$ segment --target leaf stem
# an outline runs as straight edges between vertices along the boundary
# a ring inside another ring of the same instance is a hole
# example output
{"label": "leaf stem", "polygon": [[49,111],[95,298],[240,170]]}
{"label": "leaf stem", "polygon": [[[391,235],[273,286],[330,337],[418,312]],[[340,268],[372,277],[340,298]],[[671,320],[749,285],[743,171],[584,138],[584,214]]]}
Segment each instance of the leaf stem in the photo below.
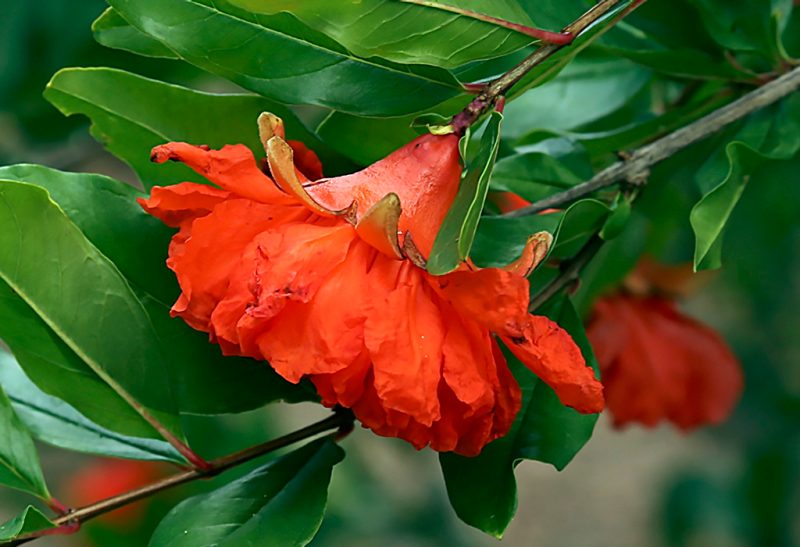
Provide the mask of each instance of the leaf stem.
{"label": "leaf stem", "polygon": [[[53,521],[63,532],[74,531],[84,522],[148,497],[183,484],[200,479],[211,478],[223,472],[284,447],[334,429],[347,433],[352,429],[354,417],[350,410],[338,407],[332,415],[323,420],[273,440],[207,462],[207,467],[190,469],[173,475],[144,486],[94,503],[83,507],[71,510]],[[17,540],[8,545],[19,545],[38,538],[43,533],[37,533]],[[341,438],[337,433],[337,440]]]}
{"label": "leaf stem", "polygon": [[511,30],[541,41],[548,43],[563,45],[571,43],[575,36],[565,32],[554,32],[527,26],[484,14],[464,8],[453,6],[430,0],[400,0],[401,2],[439,9],[440,10],[458,14],[467,17],[485,22]]}
{"label": "leaf stem", "polygon": [[767,83],[696,121],[636,150],[626,159],[613,164],[597,174],[590,180],[521,208],[503,215],[507,217],[517,217],[535,214],[547,209],[562,206],[599,190],[624,181],[644,180],[649,168],[690,145],[703,139],[750,114],[774,103],[800,89],[800,68],[795,68],[782,76]]}
{"label": "leaf stem", "polygon": [[[459,134],[474,123],[491,108],[498,97],[503,95],[526,75],[531,70],[572,42],[564,43],[548,43],[541,46],[519,64],[498,78],[487,83],[475,99],[462,111],[454,117],[451,123],[453,130]],[[622,0],[601,0],[573,22],[563,29],[563,34],[577,37],[584,31],[618,5]],[[642,4],[646,0],[637,0],[621,15],[623,16]]]}

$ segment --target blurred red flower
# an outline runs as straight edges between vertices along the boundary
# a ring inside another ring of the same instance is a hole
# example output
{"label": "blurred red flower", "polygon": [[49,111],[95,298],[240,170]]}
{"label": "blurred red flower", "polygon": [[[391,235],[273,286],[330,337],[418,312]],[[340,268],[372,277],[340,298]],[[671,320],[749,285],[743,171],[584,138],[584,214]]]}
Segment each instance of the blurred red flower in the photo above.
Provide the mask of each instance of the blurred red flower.
{"label": "blurred red flower", "polygon": [[521,259],[505,269],[478,269],[466,263],[453,273],[436,278],[423,269],[439,229],[455,197],[461,176],[457,135],[423,135],[378,162],[352,175],[312,181],[319,160],[306,148],[284,142],[282,121],[266,113],[258,120],[272,179],[260,169],[248,147],[235,145],[216,150],[176,142],[154,148],[153,161],[181,160],[220,188],[191,183],[153,188],[150,198],[140,201],[145,210],[179,230],[170,244],[168,266],[176,273],[182,292],[171,312],[219,343],[225,353],[264,359],[283,377],[293,383],[307,376],[315,384],[324,404],[350,407],[363,425],[381,435],[401,437],[420,449],[429,444],[436,450],[476,455],[486,443],[507,433],[520,406],[521,394],[492,333],[500,335],[511,351],[558,394],[562,402],[584,412],[599,412],[603,406],[602,388],[569,335],[548,319],[528,314],[528,273],[541,259],[551,240],[544,234],[532,238]]}
{"label": "blurred red flower", "polygon": [[700,277],[692,274],[690,266],[667,267],[645,259],[627,279],[622,292],[602,298],[596,302],[587,332],[600,366],[609,410],[617,427],[632,422],[653,426],[666,419],[686,431],[702,425],[720,423],[728,417],[739,398],[743,387],[743,380],[740,364],[719,334],[707,326],[681,313],[677,308],[674,297],[688,292]]}
{"label": "blurred red flower", "polygon": [[[117,459],[102,459],[98,458],[68,477],[64,488],[69,494],[73,507],[79,507],[127,492],[157,480],[163,476],[163,471],[153,462]],[[109,524],[134,526],[143,518],[145,503],[134,503],[99,517]]]}

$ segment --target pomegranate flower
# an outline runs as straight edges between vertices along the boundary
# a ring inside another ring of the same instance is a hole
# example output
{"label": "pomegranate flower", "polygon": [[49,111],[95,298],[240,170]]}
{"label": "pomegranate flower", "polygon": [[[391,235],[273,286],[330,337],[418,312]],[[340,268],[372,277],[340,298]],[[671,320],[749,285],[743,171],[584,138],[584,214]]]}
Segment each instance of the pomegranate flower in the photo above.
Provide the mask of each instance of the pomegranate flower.
{"label": "pomegranate flower", "polygon": [[189,183],[153,188],[150,198],[139,201],[146,211],[179,230],[170,243],[168,264],[177,276],[182,292],[171,312],[218,343],[226,354],[266,360],[286,380],[297,383],[306,376],[314,383],[325,405],[350,407],[364,426],[381,435],[401,437],[416,446],[475,456],[486,443],[507,433],[521,404],[521,395],[494,335],[498,335],[515,355],[555,390],[563,403],[590,414],[603,408],[602,388],[569,335],[548,319],[528,314],[528,275],[551,242],[548,234],[533,236],[521,259],[505,269],[477,269],[466,264],[451,274],[436,277],[425,271],[425,260],[457,191],[461,175],[457,135],[423,135],[378,162],[354,174],[333,178],[319,178],[318,159],[300,143],[285,142],[282,121],[266,113],[258,119],[270,177],[261,170],[247,146],[230,144],[219,151],[177,142],[154,148],[153,161],[181,160],[218,187]]}
{"label": "pomegranate flower", "polygon": [[740,365],[726,343],[714,330],[683,314],[677,308],[674,297],[686,293],[697,284],[699,276],[691,273],[691,267],[666,267],[645,258],[627,279],[623,292],[602,298],[597,302],[587,331],[601,369],[609,408],[618,427],[634,421],[651,427],[665,419],[688,431],[701,425],[721,423],[730,414],[742,391],[743,381]]}

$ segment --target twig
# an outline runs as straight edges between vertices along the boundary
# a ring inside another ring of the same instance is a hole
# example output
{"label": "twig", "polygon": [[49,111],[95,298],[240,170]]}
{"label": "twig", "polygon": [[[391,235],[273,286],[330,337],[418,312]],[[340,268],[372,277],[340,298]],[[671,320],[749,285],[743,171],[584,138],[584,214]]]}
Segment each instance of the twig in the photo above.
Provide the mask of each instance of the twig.
{"label": "twig", "polygon": [[[345,409],[338,409],[333,415],[323,420],[288,434],[284,436],[208,462],[208,467],[186,470],[137,489],[99,501],[87,506],[72,510],[52,522],[60,527],[70,527],[74,531],[84,522],[140,500],[180,485],[200,479],[213,477],[223,472],[279,449],[330,430],[337,429],[346,431],[351,428],[354,418],[352,413]],[[36,539],[40,536],[32,534],[7,545],[19,545]]]}
{"label": "twig", "polygon": [[534,311],[563,289],[578,279],[579,275],[582,270],[596,254],[603,245],[603,241],[598,235],[594,235],[574,257],[563,265],[561,271],[558,276],[549,283],[540,291],[536,295],[531,301],[529,307],[529,311]]}
{"label": "twig", "polygon": [[[456,133],[460,133],[475,122],[490,108],[498,97],[503,95],[526,75],[532,69],[569,44],[559,44],[547,43],[538,48],[518,65],[496,79],[486,84],[477,97],[461,112],[454,117],[451,123],[453,129]],[[576,37],[618,5],[622,0],[600,0],[598,3],[562,30],[564,34]],[[638,0],[631,5],[631,10],[641,4],[645,0]]]}
{"label": "twig", "polygon": [[613,164],[588,181],[538,201],[528,206],[505,214],[506,217],[517,217],[535,214],[547,209],[569,203],[596,191],[613,185],[621,181],[638,179],[648,171],[650,167],[671,156],[682,149],[707,137],[734,122],[783,98],[800,89],[800,68],[796,68],[782,76],[754,90],[735,101],[682,128],[675,131],[660,139],[633,152],[628,159]]}

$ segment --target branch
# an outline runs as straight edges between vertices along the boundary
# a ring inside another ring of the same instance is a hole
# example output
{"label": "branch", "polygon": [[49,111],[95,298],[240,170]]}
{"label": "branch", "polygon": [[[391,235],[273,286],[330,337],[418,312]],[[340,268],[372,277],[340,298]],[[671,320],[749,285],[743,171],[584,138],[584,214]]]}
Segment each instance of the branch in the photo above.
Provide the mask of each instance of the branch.
{"label": "branch", "polygon": [[[76,531],[82,523],[122,507],[164,491],[195,480],[213,477],[221,473],[279,449],[330,430],[337,429],[344,433],[349,432],[354,420],[353,413],[345,409],[337,409],[333,415],[321,421],[278,438],[214,460],[209,461],[206,468],[195,468],[178,473],[137,489],[99,501],[87,506],[72,510],[52,522],[66,532]],[[40,534],[34,534],[21,538],[8,545],[19,545],[38,538]]]}
{"label": "branch", "polygon": [[[539,65],[554,54],[570,43],[549,43],[541,46],[519,64],[501,76],[485,85],[477,97],[461,112],[454,117],[451,123],[453,130],[457,133],[461,133],[468,127],[474,123],[493,105],[497,98],[503,95],[524,77],[530,70]],[[600,0],[598,3],[569,25],[564,28],[562,34],[572,36],[573,40],[588,28],[618,5],[622,0]],[[646,0],[636,0],[620,15],[619,20]]]}
{"label": "branch", "polygon": [[580,272],[591,260],[596,254],[602,246],[604,242],[598,235],[594,235],[572,259],[562,265],[562,269],[558,276],[549,283],[540,291],[536,295],[531,301],[529,307],[530,312],[534,311],[567,286],[579,279]]}
{"label": "branch", "polygon": [[535,214],[550,208],[563,205],[624,180],[631,181],[643,181],[650,167],[671,156],[682,149],[707,137],[732,123],[781,99],[800,89],[800,67],[795,69],[743,96],[737,100],[686,126],[658,140],[635,151],[628,159],[615,163],[599,173],[588,181],[538,201],[528,206],[505,214],[506,217],[517,217]]}

